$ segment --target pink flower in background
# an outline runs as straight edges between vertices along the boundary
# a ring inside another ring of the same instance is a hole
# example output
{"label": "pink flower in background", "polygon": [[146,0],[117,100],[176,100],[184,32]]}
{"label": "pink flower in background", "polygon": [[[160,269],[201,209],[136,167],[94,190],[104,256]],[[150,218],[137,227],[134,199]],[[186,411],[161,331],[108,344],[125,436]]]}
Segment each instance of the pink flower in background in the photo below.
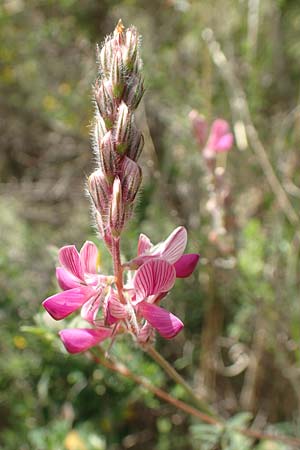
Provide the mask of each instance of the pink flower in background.
{"label": "pink flower in background", "polygon": [[156,258],[162,259],[173,265],[177,278],[184,278],[190,276],[194,270],[198,262],[199,258],[199,254],[183,254],[187,243],[187,230],[182,226],[175,229],[166,240],[156,245],[153,245],[148,237],[144,234],[140,234],[138,245],[138,256],[124,265],[134,269],[140,266],[147,261]]}
{"label": "pink flower in background", "polygon": [[204,148],[204,152],[212,154],[224,152],[228,151],[232,148],[233,144],[233,135],[230,130],[228,122],[222,119],[217,119],[213,122],[209,134],[208,131],[208,125],[206,119],[195,110],[193,110],[189,113],[189,117],[191,121],[195,137],[200,147]]}
{"label": "pink flower in background", "polygon": [[232,147],[233,143],[233,134],[230,132],[229,123],[222,119],[216,119],[212,124],[206,147],[207,148],[217,153],[229,151]]}

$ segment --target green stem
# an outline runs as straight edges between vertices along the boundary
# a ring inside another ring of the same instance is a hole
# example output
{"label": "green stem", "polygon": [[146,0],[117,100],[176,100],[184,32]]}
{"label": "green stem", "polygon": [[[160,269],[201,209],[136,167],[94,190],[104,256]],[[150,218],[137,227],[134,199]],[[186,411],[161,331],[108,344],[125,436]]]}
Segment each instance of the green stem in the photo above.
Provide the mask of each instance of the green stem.
{"label": "green stem", "polygon": [[154,361],[158,363],[163,369],[177,384],[181,385],[188,394],[193,400],[200,410],[213,417],[217,416],[212,409],[201,399],[196,395],[193,389],[183,378],[169,363],[159,352],[157,352],[153,346],[152,346],[145,350],[152,357]]}

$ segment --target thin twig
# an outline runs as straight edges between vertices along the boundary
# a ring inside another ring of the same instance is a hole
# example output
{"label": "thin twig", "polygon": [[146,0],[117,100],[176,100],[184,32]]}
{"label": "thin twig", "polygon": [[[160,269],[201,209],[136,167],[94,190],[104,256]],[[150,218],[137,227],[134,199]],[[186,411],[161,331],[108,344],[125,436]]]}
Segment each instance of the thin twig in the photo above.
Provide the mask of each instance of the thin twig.
{"label": "thin twig", "polygon": [[197,405],[200,409],[202,411],[210,415],[210,416],[214,416],[215,414],[209,406],[201,399],[196,395],[193,389],[183,378],[169,363],[152,345],[146,351],[163,369],[177,384],[181,385]]}
{"label": "thin twig", "polygon": [[[156,387],[146,379],[133,373],[123,364],[97,356],[93,353],[91,353],[94,361],[101,364],[107,368],[133,381],[137,384],[142,386],[153,394],[188,414],[193,416],[203,422],[213,425],[218,426],[222,429],[226,429],[226,423],[220,418],[216,418],[206,414],[189,405],[182,401],[175,398],[163,390]],[[275,435],[261,432],[257,430],[234,427],[230,427],[230,430],[237,432],[248,437],[263,440],[270,440],[284,443],[299,449],[300,445],[300,439],[279,435]]]}

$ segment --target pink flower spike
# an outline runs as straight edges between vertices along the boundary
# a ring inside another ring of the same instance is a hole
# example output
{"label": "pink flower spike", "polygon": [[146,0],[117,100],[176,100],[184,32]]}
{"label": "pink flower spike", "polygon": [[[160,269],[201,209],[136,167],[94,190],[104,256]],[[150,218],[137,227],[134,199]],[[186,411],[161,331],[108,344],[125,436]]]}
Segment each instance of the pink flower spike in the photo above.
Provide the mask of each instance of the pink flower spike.
{"label": "pink flower spike", "polygon": [[75,288],[79,286],[79,280],[72,275],[69,271],[62,267],[57,267],[56,270],[56,277],[59,285],[62,290],[67,290]]}
{"label": "pink flower spike", "polygon": [[233,136],[230,132],[229,124],[225,120],[221,119],[218,119],[213,122],[211,129],[210,135],[208,140],[207,147],[208,148],[216,152],[216,153],[220,152],[229,151],[233,144]]}
{"label": "pink flower spike", "polygon": [[65,246],[60,249],[59,254],[59,260],[62,266],[69,271],[72,275],[76,277],[80,280],[82,280],[84,276],[83,270],[81,264],[79,253],[74,245],[68,245],[70,246]]}
{"label": "pink flower spike", "polygon": [[52,317],[56,320],[60,320],[66,317],[75,311],[79,308],[94,294],[94,290],[92,288],[85,286],[77,288],[70,289],[60,293],[54,295],[48,298],[43,302],[43,306]]}
{"label": "pink flower spike", "polygon": [[96,274],[97,272],[97,268],[98,250],[96,246],[93,242],[89,241],[86,241],[80,251],[80,259],[82,268],[84,273]]}
{"label": "pink flower spike", "polygon": [[162,308],[144,301],[138,305],[138,311],[161,335],[163,338],[170,339],[174,337],[180,332],[184,325],[181,320],[174,315],[168,311]]}
{"label": "pink flower spike", "polygon": [[138,250],[137,252],[138,256],[149,251],[152,247],[152,244],[150,240],[146,235],[142,234],[140,234],[138,244]]}
{"label": "pink flower spike", "polygon": [[84,329],[80,328],[74,329],[64,329],[59,332],[60,337],[65,347],[68,352],[73,354],[78,353],[85,351],[101,342],[107,338],[111,335],[111,330],[103,327],[104,328],[92,329]]}
{"label": "pink flower spike", "polygon": [[176,277],[179,278],[184,278],[188,277],[192,274],[195,269],[200,257],[199,254],[184,254],[174,265],[174,266],[176,273]]}
{"label": "pink flower spike", "polygon": [[175,282],[176,276],[175,270],[173,266],[165,260],[161,259],[153,259],[144,263],[137,271],[134,277],[133,281],[133,285],[136,292],[136,301],[138,302],[143,300],[151,295],[158,294],[169,291],[173,286]]}

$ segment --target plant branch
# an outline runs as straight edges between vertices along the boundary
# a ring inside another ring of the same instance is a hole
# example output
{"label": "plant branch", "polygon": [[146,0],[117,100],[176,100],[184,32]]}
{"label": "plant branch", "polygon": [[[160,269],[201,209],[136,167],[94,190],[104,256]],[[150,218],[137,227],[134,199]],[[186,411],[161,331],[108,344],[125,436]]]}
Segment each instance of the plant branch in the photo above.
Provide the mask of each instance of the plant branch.
{"label": "plant branch", "polygon": [[[145,378],[135,374],[123,364],[97,356],[91,352],[94,361],[101,364],[105,367],[125,377],[130,379],[140,386],[142,386],[159,398],[171,404],[186,413],[195,417],[201,421],[213,425],[218,426],[222,429],[226,429],[226,423],[220,418],[215,418],[202,412],[180,400],[175,398],[163,390],[156,387]],[[300,448],[300,438],[296,438],[279,435],[275,435],[258,431],[253,429],[247,429],[235,427],[230,427],[230,430],[237,432],[245,436],[261,440],[270,440],[284,443],[298,449]]]}
{"label": "plant branch", "polygon": [[145,350],[159,366],[163,368],[163,369],[177,384],[181,385],[188,394],[193,400],[200,410],[208,414],[213,417],[215,414],[209,406],[201,399],[196,395],[193,389],[183,378],[169,363],[153,346],[150,347]]}

